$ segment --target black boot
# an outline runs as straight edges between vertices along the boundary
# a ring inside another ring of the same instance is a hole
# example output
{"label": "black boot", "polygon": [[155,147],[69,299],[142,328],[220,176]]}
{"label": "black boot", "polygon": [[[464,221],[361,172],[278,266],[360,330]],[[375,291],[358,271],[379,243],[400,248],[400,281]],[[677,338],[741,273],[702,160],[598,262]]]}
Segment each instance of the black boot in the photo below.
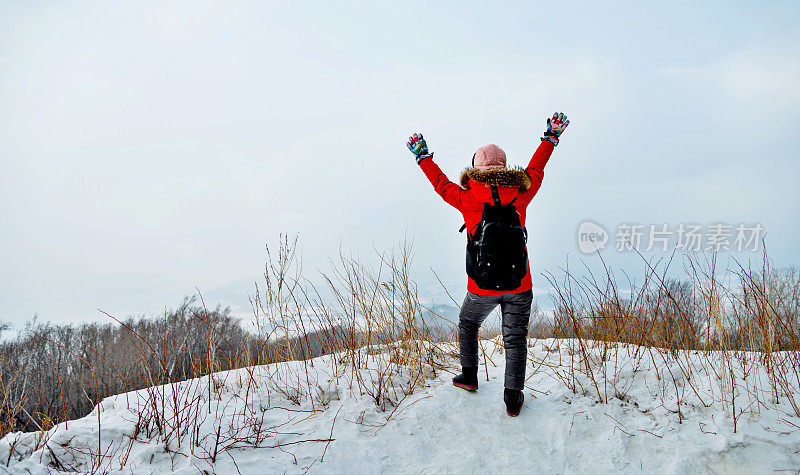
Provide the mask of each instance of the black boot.
{"label": "black boot", "polygon": [[519,390],[515,390],[506,388],[504,391],[504,401],[506,405],[507,411],[508,416],[516,417],[520,413],[522,405],[524,400],[524,396],[523,392]]}
{"label": "black boot", "polygon": [[465,389],[469,391],[474,391],[478,389],[478,382],[477,375],[478,367],[462,367],[462,373],[456,376],[452,379],[453,385]]}

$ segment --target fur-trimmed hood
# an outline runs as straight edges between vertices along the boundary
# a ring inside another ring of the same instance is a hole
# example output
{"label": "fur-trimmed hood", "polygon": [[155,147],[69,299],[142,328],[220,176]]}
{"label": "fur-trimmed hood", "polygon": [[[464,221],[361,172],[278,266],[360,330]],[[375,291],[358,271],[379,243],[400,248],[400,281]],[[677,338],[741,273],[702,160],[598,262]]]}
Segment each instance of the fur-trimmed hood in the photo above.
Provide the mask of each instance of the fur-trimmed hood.
{"label": "fur-trimmed hood", "polygon": [[460,184],[463,188],[468,189],[470,180],[492,186],[518,188],[520,192],[527,191],[531,185],[531,180],[527,173],[521,168],[500,168],[485,170],[479,170],[475,168],[467,168],[462,173],[460,179]]}

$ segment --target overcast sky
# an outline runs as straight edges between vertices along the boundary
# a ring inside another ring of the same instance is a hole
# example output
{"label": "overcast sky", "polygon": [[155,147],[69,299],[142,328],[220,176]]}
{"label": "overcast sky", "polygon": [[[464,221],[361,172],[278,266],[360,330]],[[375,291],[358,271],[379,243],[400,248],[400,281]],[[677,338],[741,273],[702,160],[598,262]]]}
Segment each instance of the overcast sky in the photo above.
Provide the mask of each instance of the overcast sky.
{"label": "overcast sky", "polygon": [[[465,288],[460,215],[436,196],[404,145],[411,131],[423,132],[441,168],[455,180],[478,146],[494,142],[505,149],[512,163],[524,165],[539,142],[548,114],[565,111],[572,121],[547,168],[544,185],[529,209],[530,250],[536,288],[547,286],[539,273],[580,257],[575,238],[577,225],[588,217],[612,229],[620,223],[762,223],[771,257],[781,266],[798,263],[800,147],[800,10],[798,2],[558,2],[402,2],[242,2],[214,2],[68,2],[0,1],[0,320],[21,322],[37,314],[44,320],[73,321],[101,318],[98,307],[118,315],[156,312],[198,289],[221,298],[259,278],[265,259],[264,244],[276,244],[279,232],[298,233],[306,269],[322,269],[341,247],[364,255],[396,245],[406,233],[415,240],[417,277],[425,282],[434,266],[459,295]],[[608,252],[610,263],[637,271],[642,267],[628,254]]]}

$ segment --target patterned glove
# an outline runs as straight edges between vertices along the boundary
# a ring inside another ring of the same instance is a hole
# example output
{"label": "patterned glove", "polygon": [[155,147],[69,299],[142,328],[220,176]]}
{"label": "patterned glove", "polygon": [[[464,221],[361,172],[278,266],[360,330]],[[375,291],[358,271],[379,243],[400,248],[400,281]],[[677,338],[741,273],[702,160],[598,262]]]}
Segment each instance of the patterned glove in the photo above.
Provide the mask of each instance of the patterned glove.
{"label": "patterned glove", "polygon": [[408,139],[407,146],[411,152],[415,155],[417,164],[420,164],[423,159],[428,158],[433,156],[433,153],[429,153],[428,148],[426,142],[421,134],[415,133]]}
{"label": "patterned glove", "polygon": [[547,131],[545,131],[544,135],[541,139],[542,141],[547,140],[551,142],[555,145],[558,145],[560,136],[569,124],[570,120],[567,120],[567,116],[562,113],[554,113],[553,117],[547,119]]}

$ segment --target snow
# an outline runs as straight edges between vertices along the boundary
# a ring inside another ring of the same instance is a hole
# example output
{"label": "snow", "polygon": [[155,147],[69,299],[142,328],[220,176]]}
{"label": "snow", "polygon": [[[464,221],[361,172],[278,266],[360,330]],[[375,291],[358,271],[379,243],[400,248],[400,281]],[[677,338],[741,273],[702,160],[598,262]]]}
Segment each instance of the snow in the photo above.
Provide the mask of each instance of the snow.
{"label": "snow", "polygon": [[[107,398],[87,416],[40,433],[12,433],[0,440],[0,472],[53,473],[57,468],[116,473],[340,473],[457,473],[461,472],[546,473],[718,473],[722,472],[757,473],[800,469],[800,421],[789,397],[800,401],[800,388],[796,382],[778,392],[776,402],[765,371],[753,354],[678,352],[677,357],[661,350],[563,340],[530,340],[525,404],[519,418],[507,417],[502,400],[504,355],[497,339],[481,341],[483,351],[479,391],[472,393],[451,386],[450,379],[457,363],[454,346],[442,345],[431,352],[433,364],[423,384],[407,392],[415,373],[390,362],[399,355],[397,345],[360,349],[364,364],[355,370],[342,364],[347,354],[327,355],[311,361],[280,363],[231,371],[172,385],[156,387]],[[387,377],[386,398],[375,398],[374,389],[382,370]],[[149,435],[142,421],[154,413],[160,416],[162,436],[151,422]],[[591,377],[584,363],[583,351],[592,358]],[[105,456],[97,457],[98,437]]]}

